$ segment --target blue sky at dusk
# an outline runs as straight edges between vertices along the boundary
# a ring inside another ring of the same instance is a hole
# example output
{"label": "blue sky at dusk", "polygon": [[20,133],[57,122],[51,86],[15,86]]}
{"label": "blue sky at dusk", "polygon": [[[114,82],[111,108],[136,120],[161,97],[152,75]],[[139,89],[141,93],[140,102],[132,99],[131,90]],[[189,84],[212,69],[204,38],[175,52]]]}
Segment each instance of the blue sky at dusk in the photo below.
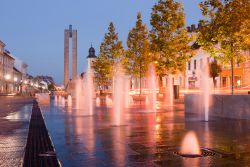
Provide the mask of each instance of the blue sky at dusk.
{"label": "blue sky at dusk", "polygon": [[[62,83],[63,79],[63,58],[64,30],[69,24],[73,24],[73,29],[78,29],[78,73],[85,71],[86,65],[86,58],[91,42],[98,53],[100,44],[107,30],[109,22],[113,21],[120,38],[125,46],[128,32],[135,23],[137,12],[141,11],[144,22],[149,25],[150,15],[152,6],[158,1],[154,0],[71,0],[1,0],[0,31],[0,39],[7,45],[6,48],[13,54],[24,61],[29,65],[28,72],[32,75],[51,75],[58,83]],[[186,15],[187,25],[196,24],[201,17],[201,13],[198,7],[200,0],[178,0],[184,4]]]}

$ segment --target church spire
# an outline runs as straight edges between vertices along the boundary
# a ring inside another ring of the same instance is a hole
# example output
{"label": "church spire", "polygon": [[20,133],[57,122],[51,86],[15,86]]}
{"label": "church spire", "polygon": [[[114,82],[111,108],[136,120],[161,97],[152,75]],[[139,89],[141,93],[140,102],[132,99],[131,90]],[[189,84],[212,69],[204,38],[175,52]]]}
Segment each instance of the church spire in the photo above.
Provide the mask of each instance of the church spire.
{"label": "church spire", "polygon": [[91,46],[89,50],[89,56],[88,54],[87,58],[97,58],[97,56],[95,54],[95,50],[92,45],[92,44],[91,42]]}

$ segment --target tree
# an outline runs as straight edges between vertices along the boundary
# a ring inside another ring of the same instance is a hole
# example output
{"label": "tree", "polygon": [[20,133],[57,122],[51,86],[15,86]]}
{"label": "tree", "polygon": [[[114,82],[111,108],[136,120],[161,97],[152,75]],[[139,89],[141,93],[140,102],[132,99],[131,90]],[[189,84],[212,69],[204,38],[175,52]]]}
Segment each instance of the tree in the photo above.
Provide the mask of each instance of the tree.
{"label": "tree", "polygon": [[105,34],[104,39],[100,46],[100,50],[99,54],[97,58],[93,63],[93,68],[95,72],[95,78],[96,82],[102,85],[103,87],[103,85],[111,83],[110,80],[115,72],[117,64],[122,63],[124,58],[123,55],[124,51],[123,49],[122,42],[118,40],[118,35],[115,30],[115,28],[112,22],[111,21],[108,28],[108,32]]}
{"label": "tree", "polygon": [[131,29],[128,35],[127,42],[128,50],[127,48],[126,57],[125,68],[127,72],[127,73],[136,78],[140,78],[140,95],[141,93],[141,78],[146,75],[145,74],[147,71],[149,63],[152,61],[150,57],[149,51],[150,49],[150,44],[148,34],[148,30],[146,24],[142,23],[141,13],[137,13],[137,19],[135,27]]}
{"label": "tree", "polygon": [[101,87],[101,90],[105,90],[104,89],[106,85],[110,85],[110,80],[109,80],[111,77],[112,71],[111,73],[112,69],[111,66],[112,68],[112,66],[108,60],[102,55],[98,56],[96,60],[92,62],[92,68],[94,69],[95,73],[95,81],[97,84],[97,85]]}
{"label": "tree", "polygon": [[215,78],[219,76],[220,72],[222,71],[221,67],[215,59],[214,61],[212,61],[209,65],[209,74],[210,76],[213,80],[214,89],[216,86],[216,82]]}
{"label": "tree", "polygon": [[55,84],[52,82],[51,81],[48,85],[48,90],[51,91],[55,91],[56,89]]}
{"label": "tree", "polygon": [[244,58],[240,52],[246,49],[249,49],[250,45],[249,40],[250,42],[249,29],[246,27],[249,27],[250,19],[249,9],[250,9],[250,0],[206,0],[200,3],[201,10],[203,15],[206,19],[200,21],[201,27],[198,37],[199,44],[207,51],[211,53],[211,55],[218,59],[223,63],[231,63],[231,74],[232,96],[234,93],[234,67],[235,63],[239,63]]}
{"label": "tree", "polygon": [[160,75],[165,75],[167,71],[169,74],[184,70],[186,62],[187,62],[190,56],[189,55],[190,48],[189,43],[191,42],[192,38],[188,35],[187,30],[185,27],[185,13],[184,15],[182,4],[173,0],[160,0],[152,9],[151,18],[150,22],[152,26],[152,30],[150,32],[151,48],[156,56],[157,64],[157,73]]}

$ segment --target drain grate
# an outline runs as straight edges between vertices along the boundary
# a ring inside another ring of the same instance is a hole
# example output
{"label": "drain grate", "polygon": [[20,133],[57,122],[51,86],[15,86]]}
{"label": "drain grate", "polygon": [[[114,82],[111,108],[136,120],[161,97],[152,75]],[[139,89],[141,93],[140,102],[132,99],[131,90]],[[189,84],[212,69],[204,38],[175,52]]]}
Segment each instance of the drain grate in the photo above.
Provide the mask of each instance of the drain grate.
{"label": "drain grate", "polygon": [[176,155],[187,158],[199,158],[203,157],[214,156],[219,155],[217,156],[222,157],[221,154],[222,153],[215,152],[211,150],[207,149],[203,149],[202,147],[201,152],[201,154],[183,154],[179,152],[175,151],[174,150],[173,154]]}

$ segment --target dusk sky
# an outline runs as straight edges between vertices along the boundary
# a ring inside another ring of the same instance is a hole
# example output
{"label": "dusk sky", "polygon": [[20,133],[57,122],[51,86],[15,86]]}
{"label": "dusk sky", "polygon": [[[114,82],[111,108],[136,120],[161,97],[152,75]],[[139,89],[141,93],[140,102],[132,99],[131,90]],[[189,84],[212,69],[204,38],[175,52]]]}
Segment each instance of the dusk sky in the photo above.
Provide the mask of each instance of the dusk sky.
{"label": "dusk sky", "polygon": [[[151,9],[154,4],[158,2],[157,0],[75,0],[42,0],[38,1],[32,0],[1,0],[1,13],[0,18],[1,22],[0,31],[0,39],[6,44],[6,48],[14,55],[24,61],[28,64],[28,73],[32,75],[49,75],[53,77],[57,83],[62,83],[63,79],[64,32],[65,28],[72,24],[74,29],[78,29],[78,73],[85,71],[86,59],[91,42],[98,55],[99,46],[103,39],[105,33],[110,22],[113,21],[120,38],[125,46],[128,32],[135,24],[137,12],[141,11],[144,22],[149,26]],[[180,0],[184,5],[186,16],[186,21],[187,25],[196,24],[201,17],[201,13],[198,7],[200,0]]]}

